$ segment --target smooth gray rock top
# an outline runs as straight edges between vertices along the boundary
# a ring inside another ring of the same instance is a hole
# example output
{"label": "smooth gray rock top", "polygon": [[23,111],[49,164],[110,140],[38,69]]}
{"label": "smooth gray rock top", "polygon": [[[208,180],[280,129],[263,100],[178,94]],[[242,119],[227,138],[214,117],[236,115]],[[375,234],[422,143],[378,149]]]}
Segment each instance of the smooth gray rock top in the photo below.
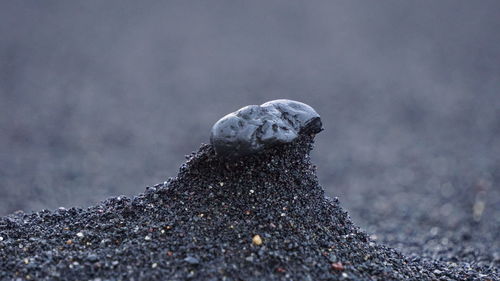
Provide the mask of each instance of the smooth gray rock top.
{"label": "smooth gray rock top", "polygon": [[319,115],[313,108],[306,104],[292,100],[282,99],[267,102],[261,105],[250,105],[242,108],[225,116],[215,123],[212,128],[210,140],[217,154],[227,158],[234,158],[258,152],[268,147],[278,144],[291,142],[301,134],[314,134],[319,133],[322,129],[322,123]]}

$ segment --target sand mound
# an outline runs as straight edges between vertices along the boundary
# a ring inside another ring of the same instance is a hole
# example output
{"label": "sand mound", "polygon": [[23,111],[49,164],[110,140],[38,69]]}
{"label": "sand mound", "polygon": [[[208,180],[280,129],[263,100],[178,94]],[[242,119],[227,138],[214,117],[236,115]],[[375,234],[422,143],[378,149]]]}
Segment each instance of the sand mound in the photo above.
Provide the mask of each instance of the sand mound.
{"label": "sand mound", "polygon": [[18,214],[0,219],[0,280],[45,280],[310,280],[459,280],[478,277],[477,273],[458,268],[450,269],[438,264],[423,264],[409,261],[396,251],[374,243],[350,221],[336,199],[326,198],[309,159],[309,153],[312,148],[312,137],[302,136],[293,143],[269,149],[260,154],[245,157],[236,162],[228,163],[220,160],[210,145],[203,145],[198,152],[192,154],[181,168],[177,177],[150,188],[133,199],[122,197],[113,198],[87,209],[61,209],[54,212],[44,211],[31,214]]}

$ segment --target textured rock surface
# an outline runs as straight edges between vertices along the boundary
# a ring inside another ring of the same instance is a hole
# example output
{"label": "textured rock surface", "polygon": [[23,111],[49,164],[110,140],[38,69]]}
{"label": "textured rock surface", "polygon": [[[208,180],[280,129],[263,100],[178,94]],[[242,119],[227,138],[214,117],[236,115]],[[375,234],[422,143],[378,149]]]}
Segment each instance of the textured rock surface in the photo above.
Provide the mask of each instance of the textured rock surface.
{"label": "textured rock surface", "polygon": [[315,134],[322,130],[322,124],[319,114],[311,107],[303,103],[295,101],[283,99],[279,99],[265,103],[261,105],[249,105],[225,116],[215,123],[211,131],[211,142],[215,149],[216,153],[222,156],[230,158],[234,158],[250,154],[261,151],[265,148],[281,143],[290,143],[301,134],[311,133]]}

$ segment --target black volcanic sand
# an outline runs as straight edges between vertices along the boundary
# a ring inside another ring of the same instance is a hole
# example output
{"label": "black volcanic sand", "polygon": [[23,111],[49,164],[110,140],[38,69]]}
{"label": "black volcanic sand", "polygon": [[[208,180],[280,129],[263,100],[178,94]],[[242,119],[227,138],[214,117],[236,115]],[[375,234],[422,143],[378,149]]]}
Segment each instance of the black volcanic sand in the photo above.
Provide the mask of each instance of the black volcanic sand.
{"label": "black volcanic sand", "polygon": [[[315,174],[315,167],[310,163],[309,153],[312,148],[312,137],[301,137],[293,143],[270,149],[259,155],[248,156],[230,164],[220,161],[210,145],[203,145],[181,168],[177,177],[151,188],[133,199],[122,197],[113,198],[87,209],[60,209],[54,212],[44,211],[31,214],[15,214],[0,219],[0,280],[129,280],[395,280],[497,280],[499,276],[486,276],[469,268],[448,265],[444,263],[409,260],[395,250],[373,242],[353,224],[339,205],[338,200],[326,198]],[[262,244],[257,246],[251,239],[256,235],[261,236]]]}

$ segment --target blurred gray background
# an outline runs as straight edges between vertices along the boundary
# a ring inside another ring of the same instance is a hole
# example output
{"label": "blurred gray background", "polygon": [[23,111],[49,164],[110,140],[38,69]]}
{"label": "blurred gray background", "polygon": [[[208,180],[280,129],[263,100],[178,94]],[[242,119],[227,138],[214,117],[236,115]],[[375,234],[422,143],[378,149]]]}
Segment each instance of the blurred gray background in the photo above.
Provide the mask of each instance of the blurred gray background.
{"label": "blurred gray background", "polygon": [[243,106],[280,98],[294,99],[310,104],[322,115],[325,131],[318,135],[313,160],[317,163],[320,181],[330,196],[338,196],[357,224],[372,233],[396,230],[400,233],[430,232],[434,236],[444,230],[468,224],[470,229],[484,229],[498,242],[500,207],[500,1],[235,1],[0,1],[0,216],[14,212],[77,206],[86,207],[110,196],[139,194],[147,187],[175,175],[185,156],[208,140],[210,127],[220,117]]}

